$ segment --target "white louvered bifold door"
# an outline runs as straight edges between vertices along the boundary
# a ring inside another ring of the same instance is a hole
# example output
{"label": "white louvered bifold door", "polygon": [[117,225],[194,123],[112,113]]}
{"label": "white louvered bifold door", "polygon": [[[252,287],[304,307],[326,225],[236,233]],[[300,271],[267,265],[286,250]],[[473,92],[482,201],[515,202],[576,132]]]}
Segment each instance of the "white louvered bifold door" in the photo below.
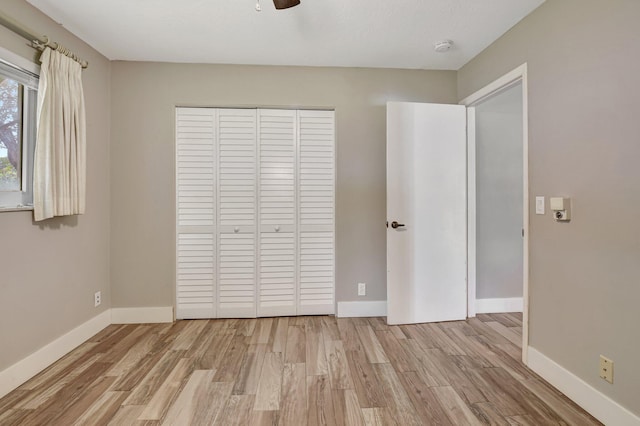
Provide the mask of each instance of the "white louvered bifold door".
{"label": "white louvered bifold door", "polygon": [[299,224],[298,233],[299,255],[299,297],[297,315],[331,314],[335,312],[334,296],[335,286],[335,120],[333,111],[309,111],[298,111],[299,176],[298,187],[298,198]]}
{"label": "white louvered bifold door", "polygon": [[256,109],[217,109],[218,151],[218,248],[219,252],[217,298],[217,318],[227,318],[256,317],[256,274],[257,178],[256,125]]}
{"label": "white louvered bifold door", "polygon": [[258,113],[259,183],[259,215],[258,316],[289,316],[296,315],[297,308],[296,263],[297,256],[296,239],[296,110],[278,110],[260,109]]}
{"label": "white louvered bifold door", "polygon": [[216,257],[215,210],[215,115],[213,109],[191,108],[177,108],[176,113],[176,255],[176,315],[177,319],[211,318],[216,316],[215,303],[215,261]]}

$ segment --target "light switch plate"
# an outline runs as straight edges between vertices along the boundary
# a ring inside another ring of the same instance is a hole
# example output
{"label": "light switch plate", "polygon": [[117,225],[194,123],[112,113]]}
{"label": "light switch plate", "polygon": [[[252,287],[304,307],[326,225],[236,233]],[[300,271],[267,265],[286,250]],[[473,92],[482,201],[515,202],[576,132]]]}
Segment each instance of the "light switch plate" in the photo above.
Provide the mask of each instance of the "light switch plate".
{"label": "light switch plate", "polygon": [[539,215],[544,215],[545,213],[545,197],[543,196],[537,196],[535,197],[536,205],[536,214]]}

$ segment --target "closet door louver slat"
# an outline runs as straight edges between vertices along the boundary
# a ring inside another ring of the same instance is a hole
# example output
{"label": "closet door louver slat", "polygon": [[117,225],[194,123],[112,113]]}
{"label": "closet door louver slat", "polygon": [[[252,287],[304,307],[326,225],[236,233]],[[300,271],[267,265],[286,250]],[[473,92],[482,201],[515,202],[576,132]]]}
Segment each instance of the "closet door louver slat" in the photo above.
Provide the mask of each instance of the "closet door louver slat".
{"label": "closet door louver slat", "polygon": [[335,128],[333,111],[298,111],[299,176],[298,186],[299,204],[299,227],[298,231],[299,253],[299,294],[298,315],[334,314],[335,249]]}
{"label": "closet door louver slat", "polygon": [[176,315],[178,319],[215,317],[215,262],[216,256],[215,241],[215,131],[214,110],[195,108],[177,108],[176,113],[176,214],[177,221],[176,252],[177,261],[176,270]]}
{"label": "closet door louver slat", "polygon": [[257,170],[256,139],[256,110],[248,109],[217,109],[218,147],[218,228],[219,236],[218,240],[219,260],[218,268],[217,317],[224,318],[256,317],[256,214],[257,192],[256,176]]}
{"label": "closet door louver slat", "polygon": [[297,290],[296,281],[296,207],[296,111],[260,109],[258,113],[259,181],[259,213],[260,221],[258,305],[257,316],[287,316],[296,315]]}

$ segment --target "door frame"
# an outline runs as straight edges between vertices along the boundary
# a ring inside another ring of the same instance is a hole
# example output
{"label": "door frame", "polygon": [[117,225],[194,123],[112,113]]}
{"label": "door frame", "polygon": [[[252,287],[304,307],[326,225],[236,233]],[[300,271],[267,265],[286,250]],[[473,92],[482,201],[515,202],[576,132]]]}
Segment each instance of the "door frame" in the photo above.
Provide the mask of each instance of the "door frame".
{"label": "door frame", "polygon": [[523,294],[522,361],[526,366],[528,358],[529,326],[529,185],[528,118],[528,97],[527,64],[525,63],[462,100],[458,103],[467,107],[467,207],[468,211],[467,222],[467,242],[468,246],[467,257],[467,293],[468,317],[476,317],[476,161],[475,106],[500,93],[520,83],[522,84],[522,94],[523,132],[522,136],[523,150]]}

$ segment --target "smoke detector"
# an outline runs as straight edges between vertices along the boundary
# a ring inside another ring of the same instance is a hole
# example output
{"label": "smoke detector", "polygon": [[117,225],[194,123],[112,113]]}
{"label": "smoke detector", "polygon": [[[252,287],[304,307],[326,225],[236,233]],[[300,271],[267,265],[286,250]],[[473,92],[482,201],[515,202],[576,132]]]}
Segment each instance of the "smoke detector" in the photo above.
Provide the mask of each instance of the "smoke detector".
{"label": "smoke detector", "polygon": [[449,51],[453,46],[453,42],[450,40],[443,40],[436,42],[434,45],[434,49],[436,52],[443,53]]}

